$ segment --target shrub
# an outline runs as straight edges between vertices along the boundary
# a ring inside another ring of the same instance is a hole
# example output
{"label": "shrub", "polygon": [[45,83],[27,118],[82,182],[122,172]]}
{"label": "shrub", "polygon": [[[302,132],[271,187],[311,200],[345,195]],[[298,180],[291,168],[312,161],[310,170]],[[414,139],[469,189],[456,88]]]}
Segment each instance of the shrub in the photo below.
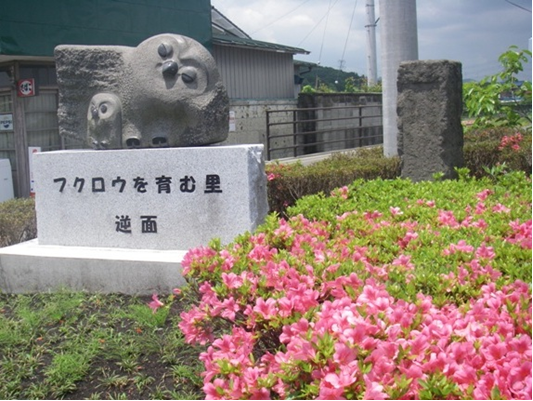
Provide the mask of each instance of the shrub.
{"label": "shrub", "polygon": [[403,179],[363,181],[334,190],[330,197],[322,194],[302,198],[289,212],[287,220],[270,215],[267,222],[254,235],[247,233],[223,248],[219,243],[189,251],[183,262],[184,273],[191,285],[186,291],[198,293],[198,304],[182,314],[181,328],[188,342],[208,344],[207,350],[200,357],[205,366],[204,391],[210,399],[300,399],[362,399],[421,399],[531,399],[531,287],[531,211],[531,181],[522,171],[480,179],[469,177],[463,168],[459,180],[413,183]]}
{"label": "shrub", "polygon": [[532,143],[531,131],[502,127],[480,130],[474,130],[465,132],[465,144],[463,149],[464,153],[465,165],[475,177],[480,177],[489,174],[490,169],[499,165],[505,165],[508,170],[516,170],[525,172],[531,175],[531,166]]}
{"label": "shrub", "polygon": [[366,149],[361,149],[345,153],[337,153],[326,159],[308,166],[304,166],[298,163],[294,164],[268,164],[266,170],[268,181],[268,199],[271,211],[276,212],[283,215],[286,208],[294,204],[296,200],[306,195],[320,193],[318,192],[328,193],[335,188],[347,185],[357,179],[394,178],[399,175],[399,158],[384,158],[381,147]]}
{"label": "shrub", "polygon": [[0,247],[12,245],[35,238],[37,234],[35,208],[34,200],[30,198],[26,199],[19,198],[10,200],[0,203]]}

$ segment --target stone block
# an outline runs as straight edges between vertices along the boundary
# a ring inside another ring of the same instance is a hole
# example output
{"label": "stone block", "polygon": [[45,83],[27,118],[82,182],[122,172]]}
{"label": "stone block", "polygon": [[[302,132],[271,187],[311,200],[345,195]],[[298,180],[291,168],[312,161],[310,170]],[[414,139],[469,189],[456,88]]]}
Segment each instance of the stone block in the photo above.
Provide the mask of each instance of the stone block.
{"label": "stone block", "polygon": [[180,35],[165,33],[148,38],[136,47],[63,45],[57,46],[54,52],[58,80],[59,96],[58,114],[60,135],[85,140],[88,145],[97,149],[199,146],[223,141],[228,136],[228,122],[229,100],[214,59],[210,52],[194,39]]}
{"label": "stone block", "polygon": [[454,168],[463,166],[463,131],[461,123],[462,105],[462,82],[461,63],[445,60],[426,60],[401,62],[398,72],[398,100],[397,104],[398,122],[398,152],[401,159],[401,177],[410,178],[414,181],[431,180],[434,173],[443,172],[445,178],[452,178],[456,176]]}
{"label": "stone block", "polygon": [[239,145],[233,146],[96,151],[90,150],[45,152],[35,154],[33,163],[36,194],[37,225],[39,244],[49,245],[164,250],[185,250],[207,244],[212,238],[220,238],[223,243],[230,243],[237,235],[253,230],[263,222],[268,210],[262,145]]}

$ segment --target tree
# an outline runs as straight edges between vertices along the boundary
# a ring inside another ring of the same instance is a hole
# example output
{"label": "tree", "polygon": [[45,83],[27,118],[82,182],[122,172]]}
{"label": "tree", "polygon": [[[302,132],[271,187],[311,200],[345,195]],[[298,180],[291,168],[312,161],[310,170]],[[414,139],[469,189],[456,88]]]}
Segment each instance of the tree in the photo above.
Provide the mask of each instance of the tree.
{"label": "tree", "polygon": [[475,118],[473,127],[487,127],[502,126],[515,127],[527,122],[531,123],[531,110],[532,90],[530,81],[519,82],[516,75],[523,70],[523,65],[531,60],[531,50],[520,50],[515,46],[511,46],[498,59],[504,69],[500,72],[484,78],[478,83],[468,83],[464,85],[463,90],[464,104],[469,116]]}
{"label": "tree", "polygon": [[361,79],[360,75],[354,72],[347,72],[336,69],[335,68],[319,66],[313,66],[311,72],[302,75],[303,80],[302,85],[303,86],[309,85],[316,89],[317,83],[329,88],[331,92],[342,92],[345,80],[349,77],[353,77],[357,82]]}

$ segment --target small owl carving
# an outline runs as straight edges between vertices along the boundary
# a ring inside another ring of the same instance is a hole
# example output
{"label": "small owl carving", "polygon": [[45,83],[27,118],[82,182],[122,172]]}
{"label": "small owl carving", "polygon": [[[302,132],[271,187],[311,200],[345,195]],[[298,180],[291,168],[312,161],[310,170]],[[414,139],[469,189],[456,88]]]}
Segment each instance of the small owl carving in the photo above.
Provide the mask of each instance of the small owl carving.
{"label": "small owl carving", "polygon": [[122,141],[122,107],[120,99],[114,94],[110,93],[98,93],[92,97],[88,110],[87,117],[87,136],[88,144],[95,149],[116,149],[121,147]]}

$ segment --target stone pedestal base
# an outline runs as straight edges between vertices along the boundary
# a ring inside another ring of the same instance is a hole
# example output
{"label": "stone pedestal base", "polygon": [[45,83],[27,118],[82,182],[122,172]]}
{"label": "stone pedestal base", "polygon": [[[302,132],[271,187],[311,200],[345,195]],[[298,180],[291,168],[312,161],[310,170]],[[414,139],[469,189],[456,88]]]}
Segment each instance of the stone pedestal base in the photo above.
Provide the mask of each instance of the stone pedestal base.
{"label": "stone pedestal base", "polygon": [[40,245],[37,239],[20,244],[0,249],[0,291],[7,293],[33,293],[53,291],[63,288],[75,291],[87,291],[93,293],[120,293],[134,295],[169,294],[175,288],[185,284],[181,271],[181,263],[186,251],[165,251],[68,246]]}
{"label": "stone pedestal base", "polygon": [[181,273],[181,262],[188,249],[207,245],[211,239],[218,238],[224,243],[229,243],[237,236],[254,229],[263,222],[268,210],[262,145],[240,145],[185,148],[94,151],[66,151],[37,153],[33,161],[36,197],[38,240],[0,249],[0,291],[12,293],[28,293],[54,290],[63,287],[91,292],[136,294],[167,293],[185,283]]}

